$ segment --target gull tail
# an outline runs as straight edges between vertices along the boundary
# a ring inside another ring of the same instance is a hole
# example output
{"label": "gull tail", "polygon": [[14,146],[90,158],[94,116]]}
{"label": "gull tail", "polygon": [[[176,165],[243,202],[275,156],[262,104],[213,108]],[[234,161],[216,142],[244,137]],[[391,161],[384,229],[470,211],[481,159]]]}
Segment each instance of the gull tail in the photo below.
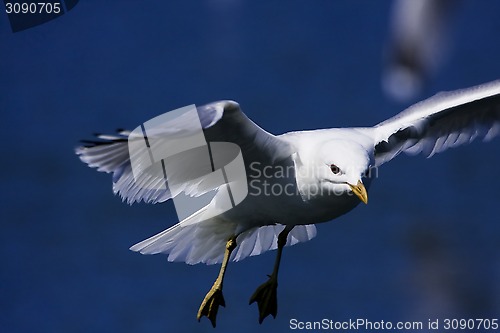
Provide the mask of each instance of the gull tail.
{"label": "gull tail", "polygon": [[142,254],[168,254],[168,261],[182,261],[188,264],[195,264],[199,263],[214,264],[222,261],[225,245],[227,241],[235,232],[236,224],[224,221],[216,217],[203,220],[202,217],[208,207],[204,207],[192,215],[175,225],[155,235],[132,246],[130,250],[138,252]]}
{"label": "gull tail", "polygon": [[[181,261],[191,265],[199,263],[214,264],[222,262],[226,243],[236,232],[237,224],[216,217],[205,220],[199,220],[206,208],[204,208],[175,225],[147,239],[132,246],[130,250],[146,254],[168,254],[168,261]],[[270,225],[262,227],[253,228],[239,234],[237,238],[237,246],[231,257],[231,261],[238,261],[250,256],[258,255],[277,248],[277,239],[280,232],[284,229],[285,225]],[[287,246],[310,240],[316,236],[316,227],[312,225],[300,225],[293,228],[288,237]]]}

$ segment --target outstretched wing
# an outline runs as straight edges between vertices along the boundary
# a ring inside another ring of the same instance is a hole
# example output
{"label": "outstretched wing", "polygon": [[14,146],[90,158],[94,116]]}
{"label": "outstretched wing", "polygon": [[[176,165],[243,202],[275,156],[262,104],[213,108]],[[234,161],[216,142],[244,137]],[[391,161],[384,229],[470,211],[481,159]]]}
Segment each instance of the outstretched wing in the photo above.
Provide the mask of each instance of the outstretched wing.
{"label": "outstretched wing", "polygon": [[500,134],[500,79],[489,83],[466,89],[449,92],[443,92],[414,105],[397,115],[379,124],[374,127],[375,141],[375,163],[377,167],[390,160],[402,152],[410,154],[417,154],[421,152],[428,157],[452,147],[471,142],[476,138],[482,138],[486,141],[491,139]]}
{"label": "outstretched wing", "polygon": [[[155,185],[164,181],[164,177],[156,177],[149,173],[143,173],[135,179],[132,170],[129,152],[128,143],[130,132],[126,131],[120,131],[115,135],[98,135],[96,141],[84,141],[85,145],[76,148],[76,152],[82,161],[102,172],[113,173],[113,191],[130,204],[142,201],[152,203],[163,202],[175,196],[179,193],[172,193],[168,187]],[[244,161],[247,165],[253,161],[271,161],[283,158],[290,155],[288,144],[280,139],[262,129],[249,119],[241,110],[238,103],[231,101],[219,101],[196,108],[206,142],[232,142],[240,147]],[[161,136],[163,131],[166,136],[175,133],[188,133],[192,127],[187,123],[190,119],[179,118],[175,120],[175,125],[168,128],[156,128],[154,135]],[[200,190],[200,185],[199,181],[191,183],[187,180],[183,190],[188,195],[195,196],[203,194],[207,189]],[[181,170],[190,173],[190,165],[185,165]],[[190,177],[179,175],[182,180]]]}

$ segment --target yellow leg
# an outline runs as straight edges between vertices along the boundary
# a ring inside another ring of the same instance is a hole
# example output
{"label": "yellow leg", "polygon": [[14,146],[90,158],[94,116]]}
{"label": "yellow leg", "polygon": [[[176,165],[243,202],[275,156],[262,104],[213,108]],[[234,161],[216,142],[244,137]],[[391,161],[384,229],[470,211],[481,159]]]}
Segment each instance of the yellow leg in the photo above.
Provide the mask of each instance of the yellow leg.
{"label": "yellow leg", "polygon": [[287,226],[278,236],[278,245],[277,254],[274,267],[273,272],[269,277],[268,281],[258,287],[250,299],[250,304],[257,302],[259,311],[259,323],[261,324],[268,315],[271,315],[275,318],[277,314],[277,288],[278,284],[277,282],[278,274],[283,248],[286,245],[288,234],[294,228]]}
{"label": "yellow leg", "polygon": [[212,287],[205,297],[200,306],[197,316],[198,321],[200,321],[201,317],[206,316],[211,322],[214,328],[216,327],[216,318],[219,306],[221,305],[225,307],[225,303],[222,292],[223,281],[231,253],[235,249],[237,245],[236,240],[236,236],[229,238],[226,244],[226,249],[224,255],[223,261],[221,266],[219,274]]}

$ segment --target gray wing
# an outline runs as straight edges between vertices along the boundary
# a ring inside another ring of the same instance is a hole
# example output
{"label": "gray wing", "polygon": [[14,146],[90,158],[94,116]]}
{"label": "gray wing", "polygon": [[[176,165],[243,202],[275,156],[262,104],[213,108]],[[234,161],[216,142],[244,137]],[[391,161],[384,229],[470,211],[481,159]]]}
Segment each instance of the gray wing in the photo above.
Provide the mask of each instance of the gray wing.
{"label": "gray wing", "polygon": [[[152,203],[163,202],[175,196],[179,193],[172,193],[168,187],[155,185],[164,181],[164,177],[155,177],[147,173],[135,178],[132,172],[128,143],[131,132],[127,131],[120,131],[115,135],[98,135],[96,141],[84,141],[84,145],[75,149],[76,153],[83,162],[99,171],[113,174],[113,191],[129,204],[142,201]],[[262,129],[249,119],[241,110],[238,103],[231,101],[220,101],[197,107],[198,116],[207,142],[229,142],[237,144],[241,150],[246,165],[253,161],[271,161],[289,156],[289,144]],[[192,127],[181,118],[178,118],[174,125],[167,128],[157,128],[155,135],[178,133],[188,133]],[[200,190],[200,183],[186,181],[184,191],[187,195],[196,196],[205,193],[207,189]],[[186,164],[182,169],[188,174],[191,166]]]}
{"label": "gray wing", "polygon": [[390,160],[402,152],[413,154],[422,153],[428,157],[452,147],[471,142],[477,138],[482,138],[487,141],[500,134],[500,79],[489,83],[466,89],[449,92],[443,92],[414,105],[397,115],[379,124],[374,127],[375,141],[375,164],[378,166]]}

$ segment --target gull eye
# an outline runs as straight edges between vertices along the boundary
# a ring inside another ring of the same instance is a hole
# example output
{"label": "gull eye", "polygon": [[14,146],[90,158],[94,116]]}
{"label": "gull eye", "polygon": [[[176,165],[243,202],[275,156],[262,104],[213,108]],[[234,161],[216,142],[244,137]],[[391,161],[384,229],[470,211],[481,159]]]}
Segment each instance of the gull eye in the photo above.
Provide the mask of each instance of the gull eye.
{"label": "gull eye", "polygon": [[339,174],[341,170],[340,169],[339,167],[334,164],[331,164],[330,166],[330,170],[331,170],[333,174]]}

